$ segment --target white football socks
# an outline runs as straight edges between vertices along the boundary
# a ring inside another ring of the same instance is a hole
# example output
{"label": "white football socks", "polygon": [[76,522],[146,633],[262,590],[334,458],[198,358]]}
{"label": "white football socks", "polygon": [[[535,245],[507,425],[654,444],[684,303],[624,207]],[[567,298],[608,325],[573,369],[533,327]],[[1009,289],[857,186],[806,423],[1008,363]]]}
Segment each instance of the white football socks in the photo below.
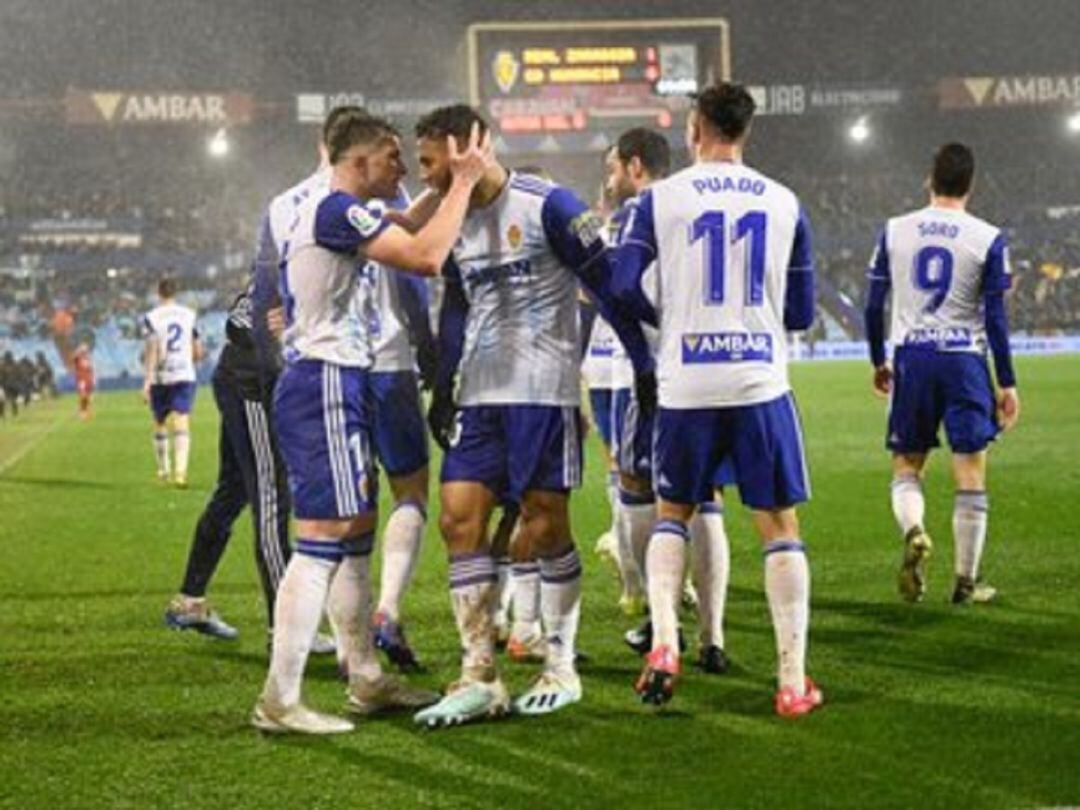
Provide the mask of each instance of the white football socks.
{"label": "white football socks", "polygon": [[177,430],[173,432],[174,465],[176,477],[183,479],[186,478],[188,469],[190,449],[190,439],[189,430]]}
{"label": "white football socks", "polygon": [[622,532],[624,533],[632,558],[640,573],[643,584],[647,589],[648,581],[648,568],[646,564],[646,551],[650,543],[650,538],[656,518],[655,504],[652,496],[640,496],[623,490],[621,494],[621,503],[619,512]]}
{"label": "white football socks", "polygon": [[343,556],[340,544],[334,541],[315,541],[298,539],[295,553],[291,556],[277,593],[271,662],[263,694],[264,698],[286,706],[296,705],[300,699],[301,680],[308,655],[322,616],[331,580]]}
{"label": "white football socks", "polygon": [[418,558],[426,524],[426,516],[422,506],[414,501],[401,501],[391,513],[384,528],[382,539],[382,563],[377,611],[396,621],[400,618],[402,599],[411,582]]}
{"label": "white football socks", "polygon": [[168,433],[163,430],[155,430],[153,437],[153,444],[156,463],[159,476],[168,476],[170,472],[169,447],[168,444]]}
{"label": "white football socks", "polygon": [[693,578],[699,597],[699,622],[701,643],[705,646],[713,645],[724,649],[724,634],[723,627],[730,568],[730,555],[728,539],[725,530],[722,507],[717,502],[700,505],[689,526],[692,542],[692,558]]}
{"label": "white football socks", "polygon": [[677,655],[679,651],[678,642],[678,612],[685,571],[689,533],[685,523],[673,520],[661,520],[657,522],[648,542],[646,558],[646,579],[653,633],[653,650],[666,645]]}
{"label": "white football socks", "polygon": [[955,495],[952,523],[954,538],[955,560],[955,574],[975,581],[978,576],[979,566],[987,534],[988,518],[988,500],[986,491],[958,490]]}
{"label": "white football socks", "polygon": [[513,622],[510,636],[520,641],[533,640],[539,632],[538,623],[541,607],[541,570],[538,562],[513,563],[511,581]]}
{"label": "white football socks", "polygon": [[494,660],[495,640],[494,615],[497,597],[497,577],[495,560],[488,550],[450,556],[450,584],[451,602],[463,649],[462,664],[462,678],[466,681],[492,681],[496,677]]}
{"label": "white football socks", "polygon": [[338,658],[346,662],[350,680],[358,678],[373,680],[381,676],[382,670],[375,652],[371,628],[371,613],[372,591],[370,577],[370,558],[374,537],[372,532],[344,542],[346,553],[330,585],[327,613],[333,626],[338,647]]}
{"label": "white football socks", "polygon": [[901,530],[901,534],[906,536],[913,527],[924,526],[925,504],[921,480],[917,475],[903,474],[895,477],[891,486],[891,499],[894,516]]}
{"label": "white football socks", "polygon": [[540,602],[546,641],[546,663],[549,669],[558,672],[575,671],[576,639],[580,618],[582,569],[576,548],[572,547],[568,551],[555,558],[539,560],[540,580]]}
{"label": "white football socks", "polygon": [[805,666],[809,613],[810,574],[803,544],[800,540],[776,540],[765,545],[765,588],[773,623],[778,655],[778,679],[781,688],[791,688],[801,696],[805,691]]}

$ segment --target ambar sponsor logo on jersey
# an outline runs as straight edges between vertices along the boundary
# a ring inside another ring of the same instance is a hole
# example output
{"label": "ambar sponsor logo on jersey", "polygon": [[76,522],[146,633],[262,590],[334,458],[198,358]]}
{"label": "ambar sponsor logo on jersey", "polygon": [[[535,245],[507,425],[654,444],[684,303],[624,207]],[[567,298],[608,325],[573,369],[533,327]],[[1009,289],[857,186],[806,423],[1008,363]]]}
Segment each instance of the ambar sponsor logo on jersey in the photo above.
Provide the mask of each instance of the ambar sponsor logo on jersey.
{"label": "ambar sponsor logo on jersey", "polygon": [[919,348],[954,349],[968,348],[972,346],[972,335],[970,329],[962,327],[928,327],[911,330],[906,337],[903,343],[907,346]]}
{"label": "ambar sponsor logo on jersey", "polygon": [[704,364],[738,362],[771,362],[773,358],[773,337],[767,333],[721,332],[717,333],[693,333],[685,334],[682,339],[682,364]]}

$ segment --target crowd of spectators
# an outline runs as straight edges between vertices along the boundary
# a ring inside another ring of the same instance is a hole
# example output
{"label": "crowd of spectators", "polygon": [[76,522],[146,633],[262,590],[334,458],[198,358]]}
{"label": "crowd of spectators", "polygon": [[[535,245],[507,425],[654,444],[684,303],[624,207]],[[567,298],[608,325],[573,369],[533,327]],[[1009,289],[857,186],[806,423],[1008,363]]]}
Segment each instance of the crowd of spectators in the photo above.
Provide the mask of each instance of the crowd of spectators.
{"label": "crowd of spectators", "polygon": [[[141,316],[155,304],[153,289],[164,274],[176,276],[189,301],[203,314],[224,312],[244,281],[251,253],[255,218],[250,201],[242,205],[227,187],[219,194],[183,198],[168,194],[141,195],[118,181],[115,186],[52,195],[13,185],[0,191],[0,323],[0,339],[56,341],[58,346],[105,339],[127,341],[139,338]],[[926,193],[913,173],[866,172],[858,175],[842,173],[781,177],[799,192],[814,227],[824,309],[838,325],[828,336],[859,338],[866,269],[877,231],[888,216],[924,204]],[[1004,226],[1010,241],[1015,280],[1010,300],[1012,330],[1032,335],[1080,331],[1080,198],[1070,205],[1067,189],[1055,200],[1016,207],[1008,179],[988,172],[981,175],[972,211]],[[141,235],[138,244],[120,247],[113,241],[27,242],[16,225],[36,221],[72,222],[82,219],[106,221]],[[101,257],[87,267],[63,267],[63,256],[77,250]],[[171,252],[195,260],[181,266],[153,260]]]}
{"label": "crowd of spectators", "polygon": [[[1080,198],[1074,204],[1032,203],[1016,206],[1016,197],[1008,193],[1009,183],[986,171],[972,201],[971,212],[1003,227],[1008,239],[1014,274],[1013,292],[1008,296],[1012,331],[1033,334],[1073,333],[1080,331]],[[926,203],[926,192],[907,177],[880,173],[854,178],[848,175],[791,182],[802,191],[816,237],[816,257],[820,274],[846,300],[861,306],[866,288],[865,274],[878,232],[887,218]]]}
{"label": "crowd of spectators", "polygon": [[18,416],[20,409],[43,397],[56,397],[57,389],[54,371],[43,352],[38,352],[34,358],[26,356],[18,358],[8,350],[0,358],[0,419]]}

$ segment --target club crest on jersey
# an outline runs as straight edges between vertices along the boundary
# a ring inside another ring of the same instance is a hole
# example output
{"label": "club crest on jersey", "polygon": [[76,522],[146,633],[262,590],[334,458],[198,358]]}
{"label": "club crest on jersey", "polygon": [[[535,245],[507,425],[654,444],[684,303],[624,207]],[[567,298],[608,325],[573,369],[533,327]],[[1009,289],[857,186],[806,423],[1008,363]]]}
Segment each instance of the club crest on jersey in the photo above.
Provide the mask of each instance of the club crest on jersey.
{"label": "club crest on jersey", "polygon": [[521,227],[516,224],[511,224],[507,231],[507,239],[509,244],[512,249],[517,249],[521,245],[523,238],[523,233]]}
{"label": "club crest on jersey", "polygon": [[572,220],[569,225],[569,230],[582,245],[589,246],[601,239],[604,228],[604,224],[600,217],[594,212],[590,210],[583,212]]}
{"label": "club crest on jersey", "polygon": [[353,204],[346,210],[346,217],[348,221],[357,231],[363,237],[371,236],[378,228],[382,219],[382,207],[375,203],[365,206]]}
{"label": "club crest on jersey", "polygon": [[520,64],[512,52],[503,50],[498,52],[493,59],[492,66],[493,76],[499,89],[504,93],[509,93],[514,86],[519,75]]}
{"label": "club crest on jersey", "polygon": [[773,342],[772,335],[765,333],[723,332],[721,333],[695,333],[685,334],[682,339],[682,364],[703,364],[737,362],[773,362]]}

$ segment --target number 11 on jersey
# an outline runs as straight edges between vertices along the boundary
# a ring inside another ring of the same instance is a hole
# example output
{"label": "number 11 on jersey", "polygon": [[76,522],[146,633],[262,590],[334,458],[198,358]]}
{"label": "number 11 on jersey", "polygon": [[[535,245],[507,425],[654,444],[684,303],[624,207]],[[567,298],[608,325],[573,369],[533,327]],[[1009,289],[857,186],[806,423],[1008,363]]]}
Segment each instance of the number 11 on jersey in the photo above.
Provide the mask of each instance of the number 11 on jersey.
{"label": "number 11 on jersey", "polygon": [[[711,211],[704,213],[692,222],[690,236],[691,245],[703,239],[705,275],[705,304],[712,306],[722,305],[725,301],[725,275],[727,271],[728,246],[727,217],[723,211]],[[749,211],[735,221],[729,243],[734,246],[739,240],[749,237],[746,255],[745,306],[761,306],[764,302],[765,253],[767,218],[764,211]]]}

